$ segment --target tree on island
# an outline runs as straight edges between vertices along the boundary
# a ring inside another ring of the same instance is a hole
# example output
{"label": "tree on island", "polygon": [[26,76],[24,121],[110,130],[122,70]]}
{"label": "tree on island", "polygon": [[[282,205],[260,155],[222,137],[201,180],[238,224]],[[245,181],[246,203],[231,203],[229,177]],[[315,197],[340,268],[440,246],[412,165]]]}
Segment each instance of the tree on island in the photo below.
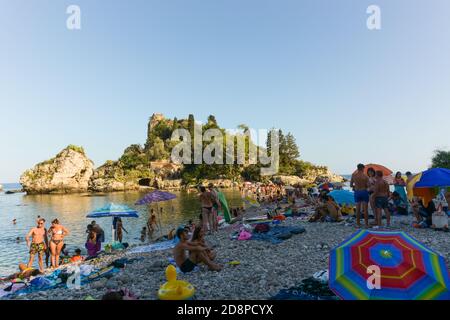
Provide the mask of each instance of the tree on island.
{"label": "tree on island", "polygon": [[438,150],[436,150],[432,159],[432,168],[443,168],[450,169],[450,151]]}
{"label": "tree on island", "polygon": [[153,140],[153,144],[151,148],[150,148],[148,152],[148,156],[150,161],[165,160],[169,158],[169,153],[165,150],[165,146],[164,142],[161,138],[157,137]]}

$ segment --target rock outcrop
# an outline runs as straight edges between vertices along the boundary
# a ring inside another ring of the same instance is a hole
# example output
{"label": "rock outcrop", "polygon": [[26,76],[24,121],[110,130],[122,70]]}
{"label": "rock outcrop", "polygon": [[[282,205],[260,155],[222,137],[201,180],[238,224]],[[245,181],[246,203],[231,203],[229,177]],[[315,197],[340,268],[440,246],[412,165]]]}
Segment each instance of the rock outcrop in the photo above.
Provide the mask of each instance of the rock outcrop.
{"label": "rock outcrop", "polygon": [[88,183],[94,171],[94,164],[85,154],[83,148],[70,145],[59,153],[53,158],[38,164],[32,169],[25,171],[20,178],[20,183],[22,184],[24,191],[30,194],[61,193],[67,193],[86,192],[88,189]]}
{"label": "rock outcrop", "polygon": [[95,170],[89,182],[89,191],[96,192],[114,192],[118,191],[139,190],[138,179],[127,179],[126,175],[123,169],[118,162],[108,161],[105,164]]}
{"label": "rock outcrop", "polygon": [[285,185],[292,185],[290,186],[297,185],[302,185],[310,183],[311,182],[307,180],[299,177],[297,176],[288,176],[278,175],[280,176],[275,176],[271,179],[273,182],[280,183],[280,182]]}
{"label": "rock outcrop", "polygon": [[272,181],[276,182],[280,182],[286,185],[305,185],[313,183],[318,184],[326,182],[343,182],[344,178],[331,172],[328,168],[314,167],[316,168],[309,169],[302,177],[296,176],[284,176],[280,175],[272,177]]}

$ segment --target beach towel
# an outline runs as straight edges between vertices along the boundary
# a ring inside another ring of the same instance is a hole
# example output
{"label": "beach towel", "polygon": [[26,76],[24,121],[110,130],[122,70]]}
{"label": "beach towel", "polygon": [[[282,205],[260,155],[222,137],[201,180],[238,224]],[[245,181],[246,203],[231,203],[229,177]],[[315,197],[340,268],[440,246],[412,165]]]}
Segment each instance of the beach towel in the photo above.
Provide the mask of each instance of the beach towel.
{"label": "beach towel", "polygon": [[298,286],[287,289],[283,289],[275,296],[270,298],[269,300],[340,300],[329,288],[327,282],[323,282],[313,278],[309,278],[302,281],[302,283]]}
{"label": "beach towel", "polygon": [[26,284],[22,282],[17,282],[19,283],[12,283],[4,288],[0,290],[0,298],[2,297],[6,297],[6,296],[11,294],[26,287]]}
{"label": "beach towel", "polygon": [[127,254],[135,254],[148,253],[158,251],[162,251],[172,249],[176,246],[176,241],[174,240],[163,241],[165,242],[156,243],[144,246],[140,246],[132,249],[127,252]]}
{"label": "beach towel", "polygon": [[271,242],[273,244],[277,244],[281,243],[289,238],[294,234],[299,234],[305,232],[305,229],[301,227],[274,226],[273,226],[267,233],[254,233],[250,240],[255,240]]}

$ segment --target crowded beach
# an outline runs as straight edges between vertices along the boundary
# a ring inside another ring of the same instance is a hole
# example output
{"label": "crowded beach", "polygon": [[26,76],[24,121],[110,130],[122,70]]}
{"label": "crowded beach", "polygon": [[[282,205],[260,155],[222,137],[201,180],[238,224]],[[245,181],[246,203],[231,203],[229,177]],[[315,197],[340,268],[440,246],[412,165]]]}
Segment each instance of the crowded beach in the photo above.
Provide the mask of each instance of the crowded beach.
{"label": "crowded beach", "polygon": [[[18,272],[1,280],[1,299],[102,299],[106,300],[163,299],[160,288],[167,282],[166,275],[169,266],[173,266],[178,277],[195,289],[195,294],[185,297],[196,299],[285,299],[295,298],[292,288],[297,288],[305,281],[313,280],[321,291],[315,298],[338,298],[327,288],[330,251],[359,230],[398,232],[405,232],[442,256],[448,269],[450,258],[448,243],[448,204],[450,200],[450,181],[440,181],[450,178],[449,170],[441,169],[448,176],[434,175],[431,169],[419,174],[394,172],[382,166],[359,164],[348,183],[338,183],[329,181],[308,185],[286,185],[272,182],[262,183],[245,182],[239,186],[243,205],[229,208],[220,196],[220,190],[212,184],[198,187],[198,218],[170,230],[169,234],[163,234],[159,219],[164,213],[161,208],[149,208],[148,221],[141,229],[140,244],[128,245],[127,240],[128,233],[121,219],[134,211],[120,206],[121,216],[113,216],[113,240],[108,244],[103,227],[94,219],[86,228],[86,248],[78,248],[72,253],[67,250],[64,239],[71,232],[57,218],[48,226],[45,217],[36,217],[36,226],[25,236],[30,255],[26,263],[20,263]],[[70,282],[76,272],[80,278],[79,286],[73,289]],[[162,198],[173,199],[168,192],[154,191]],[[429,178],[433,185],[428,187],[417,187]],[[305,291],[301,297],[313,299],[314,294]],[[38,269],[34,269],[34,259],[38,260]]]}

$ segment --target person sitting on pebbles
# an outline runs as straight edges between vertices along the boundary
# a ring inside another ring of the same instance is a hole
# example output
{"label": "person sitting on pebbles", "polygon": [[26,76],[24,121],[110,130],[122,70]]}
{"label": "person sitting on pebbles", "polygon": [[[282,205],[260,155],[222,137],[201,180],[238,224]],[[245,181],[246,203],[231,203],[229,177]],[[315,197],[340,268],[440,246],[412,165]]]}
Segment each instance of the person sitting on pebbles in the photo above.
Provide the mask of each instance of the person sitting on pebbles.
{"label": "person sitting on pebbles", "polygon": [[314,215],[310,218],[309,222],[314,222],[319,221],[323,222],[328,220],[334,222],[339,222],[343,220],[340,208],[337,204],[332,197],[325,195],[321,197],[321,204],[317,207]]}
{"label": "person sitting on pebbles", "polygon": [[[186,228],[179,228],[177,231],[177,236],[180,240],[173,251],[175,260],[177,265],[183,273],[188,273],[193,271],[198,264],[203,263],[212,271],[219,271],[223,268],[221,266],[211,261],[207,253],[208,248],[200,245],[195,245],[189,242],[189,230]],[[186,251],[189,251],[189,257],[186,257]]]}
{"label": "person sitting on pebbles", "polygon": [[196,245],[201,246],[206,248],[205,252],[210,260],[212,261],[216,258],[216,254],[212,248],[213,247],[208,246],[206,242],[204,237],[205,233],[202,227],[203,226],[198,226],[194,231],[192,238],[190,242],[192,245]]}

